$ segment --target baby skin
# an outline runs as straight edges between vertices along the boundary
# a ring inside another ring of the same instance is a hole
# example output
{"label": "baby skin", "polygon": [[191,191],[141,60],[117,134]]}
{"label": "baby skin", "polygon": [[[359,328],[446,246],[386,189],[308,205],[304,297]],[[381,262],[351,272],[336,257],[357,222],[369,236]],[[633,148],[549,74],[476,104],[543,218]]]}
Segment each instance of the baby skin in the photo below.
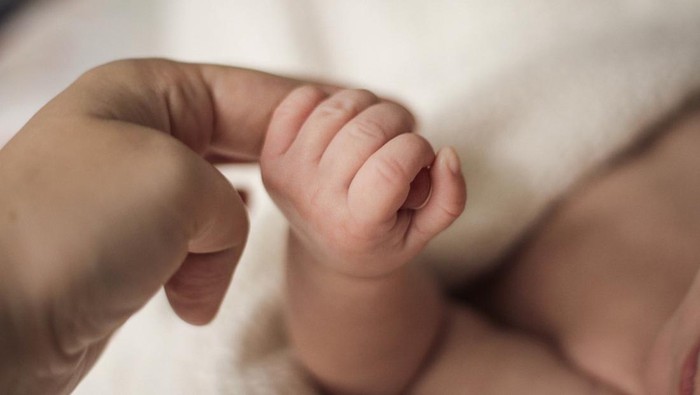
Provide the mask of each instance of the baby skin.
{"label": "baby skin", "polygon": [[261,157],[263,179],[268,191],[290,222],[285,303],[288,329],[296,356],[322,391],[334,394],[519,394],[610,394],[614,392],[570,366],[549,343],[494,326],[467,307],[450,303],[429,274],[410,263],[431,239],[448,227],[465,210],[466,188],[458,157],[452,147],[435,151],[425,139],[412,132],[414,120],[406,108],[362,90],[341,90],[331,93],[307,86],[294,90],[278,107],[272,118]]}

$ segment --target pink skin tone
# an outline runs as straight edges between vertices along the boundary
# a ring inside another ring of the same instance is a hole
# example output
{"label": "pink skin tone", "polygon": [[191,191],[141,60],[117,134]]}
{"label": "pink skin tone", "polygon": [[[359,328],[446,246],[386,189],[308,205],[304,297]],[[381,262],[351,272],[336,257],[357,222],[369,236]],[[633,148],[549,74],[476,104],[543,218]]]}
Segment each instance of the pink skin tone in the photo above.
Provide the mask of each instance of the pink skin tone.
{"label": "pink skin tone", "polygon": [[[396,104],[384,102],[364,91],[342,91],[330,96],[319,90],[301,87],[284,100],[274,115],[261,159],[264,183],[291,223],[287,272],[286,314],[292,343],[301,362],[325,391],[338,394],[459,393],[507,394],[527,392],[541,394],[692,394],[695,388],[700,314],[695,314],[700,285],[688,290],[697,267],[691,247],[698,244],[692,231],[677,228],[669,207],[691,213],[696,203],[691,197],[695,183],[678,176],[696,165],[692,154],[700,128],[672,125],[658,142],[590,181],[564,201],[514,257],[511,268],[495,284],[491,310],[514,328],[499,328],[468,308],[446,301],[428,275],[407,264],[424,245],[458,216],[465,199],[462,175],[451,171],[453,152],[447,148],[434,156],[427,142],[409,132],[413,124],[407,112]],[[672,178],[680,189],[665,189],[668,195],[655,194],[654,182]],[[416,192],[428,180],[433,192],[425,207],[416,209],[425,192]],[[636,238],[637,246],[628,251],[624,240],[615,239],[617,229]],[[671,239],[651,239],[638,247],[646,232],[665,232]],[[410,183],[420,170],[431,163],[430,179]],[[673,262],[673,269],[658,263]],[[523,329],[539,336],[523,335]],[[623,272],[637,275],[620,277]]]}
{"label": "pink skin tone", "polygon": [[498,279],[490,297],[491,305],[501,320],[548,338],[574,366],[599,380],[609,383],[623,393],[634,395],[698,394],[697,352],[700,341],[700,280],[698,276],[700,249],[700,179],[696,170],[700,167],[700,111],[697,107],[684,112],[658,132],[657,137],[582,185],[560,204],[516,254],[510,268]]}
{"label": "pink skin tone", "polygon": [[[425,139],[411,132],[414,122],[409,112],[397,104],[381,100],[367,91],[344,90],[330,96],[313,87],[302,87],[290,94],[280,105],[273,116],[261,157],[263,179],[272,196],[291,221],[290,258],[288,269],[288,322],[298,354],[309,370],[329,390],[339,393],[392,393],[402,390],[419,369],[436,338],[443,319],[442,303],[434,285],[427,277],[406,265],[432,237],[450,225],[463,210],[466,198],[465,184],[456,154],[449,147],[436,154]],[[411,185],[413,180],[430,165],[429,180],[424,175]],[[430,198],[426,200],[425,181],[430,183]]]}
{"label": "pink skin tone", "polygon": [[[539,394],[614,394],[613,390],[582,375],[559,359],[555,350],[538,340],[496,327],[464,306],[453,306],[443,296],[429,275],[408,264],[424,245],[459,216],[465,206],[465,185],[455,153],[449,148],[434,154],[429,144],[418,135],[408,133],[414,124],[408,111],[394,103],[386,102],[365,91],[345,90],[329,96],[316,88],[302,87],[292,93],[282,102],[273,116],[261,157],[262,177],[269,192],[291,223],[287,271],[286,310],[288,329],[297,356],[320,387],[332,394],[460,393],[511,394],[528,387]],[[411,191],[412,180],[429,164],[432,193],[425,205],[406,204],[424,194]]]}
{"label": "pink skin tone", "polygon": [[648,370],[648,374],[650,386],[653,390],[652,394],[674,393],[681,395],[691,395],[698,394],[697,390],[700,386],[698,371],[700,351],[700,315],[697,311],[697,301],[700,296],[700,282],[696,280],[683,301],[669,322],[665,324],[651,352],[650,363]]}
{"label": "pink skin tone", "polygon": [[[273,116],[261,158],[264,179],[273,196],[287,215],[293,218],[294,234],[316,250],[319,259],[336,266],[335,270],[346,275],[366,278],[381,277],[403,265],[416,255],[431,238],[451,224],[462,212],[466,199],[465,185],[458,159],[453,149],[445,149],[436,155],[428,142],[417,134],[409,133],[413,127],[412,115],[395,103],[380,100],[368,91],[344,90],[330,96],[316,87],[305,87],[292,92],[277,109]],[[402,210],[410,194],[412,182],[421,171],[431,165],[430,180],[432,190],[430,199],[418,210]]]}
{"label": "pink skin tone", "polygon": [[[700,352],[700,311],[698,304],[700,297],[700,274],[697,270],[698,249],[690,247],[686,253],[694,257],[690,266],[696,270],[692,284],[687,290],[682,301],[669,320],[663,327],[652,348],[648,373],[653,394],[661,394],[666,392],[677,393],[681,395],[694,395],[700,393],[700,376],[698,372]],[[673,202],[684,210],[688,224],[684,230],[691,235],[688,245],[696,246],[700,244],[700,219],[697,214],[697,203],[700,196],[700,178],[696,176],[700,161],[695,148],[700,146],[700,110],[696,109],[674,125],[673,132],[666,145],[678,164],[674,168],[676,177],[672,184],[672,196],[677,197]]]}

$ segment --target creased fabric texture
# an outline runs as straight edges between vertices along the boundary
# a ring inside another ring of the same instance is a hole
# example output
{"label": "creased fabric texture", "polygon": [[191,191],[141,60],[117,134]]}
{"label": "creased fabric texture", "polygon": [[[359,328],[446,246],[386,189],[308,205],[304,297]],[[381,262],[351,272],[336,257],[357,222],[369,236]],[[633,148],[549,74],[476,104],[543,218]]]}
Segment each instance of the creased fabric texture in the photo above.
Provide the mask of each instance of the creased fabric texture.
{"label": "creased fabric texture", "polygon": [[[422,264],[432,267],[445,286],[454,286],[490,267],[567,189],[650,131],[696,93],[700,86],[700,3],[693,1],[593,1],[543,0],[523,2],[513,0],[437,1],[230,1],[173,2],[170,50],[192,60],[211,59],[334,80],[372,89],[402,100],[417,114],[421,131],[435,146],[454,145],[461,156],[470,194],[466,213],[419,257]],[[192,328],[177,321],[161,294],[116,335],[105,356],[76,393],[188,394],[195,393],[256,394],[314,394],[300,367],[296,365],[285,338],[281,303],[286,222],[265,195],[255,169],[229,171],[232,179],[253,189],[252,235],[219,318],[207,328]],[[193,20],[214,8],[217,16],[203,32]]]}

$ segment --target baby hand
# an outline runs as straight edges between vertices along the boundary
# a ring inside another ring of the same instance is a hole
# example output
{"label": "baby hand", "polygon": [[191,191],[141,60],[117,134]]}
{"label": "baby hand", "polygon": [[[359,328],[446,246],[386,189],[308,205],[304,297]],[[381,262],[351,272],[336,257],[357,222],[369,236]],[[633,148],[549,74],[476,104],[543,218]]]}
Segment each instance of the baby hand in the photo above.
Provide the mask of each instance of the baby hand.
{"label": "baby hand", "polygon": [[[342,90],[330,95],[317,88],[306,86],[295,90],[280,104],[273,115],[261,157],[262,178],[272,197],[290,221],[293,235],[315,259],[345,274],[362,277],[374,277],[387,274],[410,260],[435,236],[449,226],[463,211],[466,199],[466,190],[457,155],[452,148],[443,149],[436,155],[428,142],[421,136],[410,133],[414,125],[412,115],[400,105],[379,99],[370,92],[359,90]],[[421,171],[429,167],[431,193],[424,205],[417,209],[406,208],[412,182]]]}

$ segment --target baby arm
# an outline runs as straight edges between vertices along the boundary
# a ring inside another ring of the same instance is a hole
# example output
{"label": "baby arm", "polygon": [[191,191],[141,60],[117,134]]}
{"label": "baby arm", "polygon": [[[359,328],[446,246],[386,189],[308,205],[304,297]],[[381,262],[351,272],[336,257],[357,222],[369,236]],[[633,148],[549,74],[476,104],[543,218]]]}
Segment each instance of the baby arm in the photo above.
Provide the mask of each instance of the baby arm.
{"label": "baby arm", "polygon": [[[381,100],[367,91],[343,90],[329,97],[317,88],[305,87],[296,90],[283,101],[273,116],[261,160],[264,181],[273,198],[291,222],[286,302],[289,330],[297,355],[308,370],[323,387],[333,393],[383,394],[400,392],[408,386],[426,362],[442,327],[445,311],[440,293],[429,277],[407,264],[429,240],[452,223],[462,213],[466,197],[464,181],[457,156],[452,149],[441,150],[436,156],[426,139],[411,133],[413,118],[402,106]],[[429,165],[431,192],[426,204],[418,209],[405,208],[414,178]]]}

